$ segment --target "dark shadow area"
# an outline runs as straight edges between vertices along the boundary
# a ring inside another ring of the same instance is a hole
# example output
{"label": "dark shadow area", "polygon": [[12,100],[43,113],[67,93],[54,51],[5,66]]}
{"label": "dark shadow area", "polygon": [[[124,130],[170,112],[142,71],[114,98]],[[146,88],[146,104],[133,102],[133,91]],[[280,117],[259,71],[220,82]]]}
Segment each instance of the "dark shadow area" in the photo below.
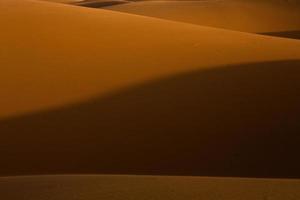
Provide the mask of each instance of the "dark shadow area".
{"label": "dark shadow area", "polygon": [[110,6],[121,4],[128,3],[127,1],[114,0],[108,1],[110,0],[102,0],[100,1],[85,1],[78,3],[74,4],[76,5],[85,7],[96,8],[100,8]]}
{"label": "dark shadow area", "polygon": [[146,174],[177,175],[229,176],[250,177],[273,177],[300,178],[300,60],[291,61],[256,63],[225,67],[203,71],[197,71],[168,78],[137,86],[108,97],[95,99],[81,104],[28,115],[0,121],[1,142],[0,147],[0,175],[80,173]]}
{"label": "dark shadow area", "polygon": [[300,30],[296,30],[298,31],[291,31],[275,32],[271,32],[261,33],[259,34],[273,36],[288,38],[296,39],[300,39]]}

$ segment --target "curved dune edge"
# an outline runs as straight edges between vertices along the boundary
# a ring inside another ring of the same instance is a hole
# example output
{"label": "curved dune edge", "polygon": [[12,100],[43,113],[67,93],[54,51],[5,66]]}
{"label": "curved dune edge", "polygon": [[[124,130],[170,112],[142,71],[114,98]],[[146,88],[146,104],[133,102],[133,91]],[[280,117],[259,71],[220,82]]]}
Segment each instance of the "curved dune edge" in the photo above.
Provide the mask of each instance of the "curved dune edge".
{"label": "curved dune edge", "polygon": [[270,32],[260,33],[262,34],[272,36],[282,37],[294,39],[300,39],[300,30],[295,30],[297,31],[284,31],[274,32]]}
{"label": "curved dune edge", "polygon": [[300,3],[296,1],[268,0],[232,0],[184,1],[167,1],[141,1],[130,3],[105,7],[107,9],[137,14],[190,23],[239,31],[259,33],[277,32],[300,31],[300,23],[298,19],[300,18]]}
{"label": "curved dune edge", "polygon": [[299,122],[300,114],[300,60],[252,63],[228,66],[221,66],[211,69],[194,71],[138,85],[104,97],[100,95],[92,100],[47,111],[33,113],[0,121],[0,128],[2,145],[0,153],[1,161],[0,175],[87,173],[177,175],[254,177],[280,177],[300,178],[300,163],[298,157],[300,150]]}
{"label": "curved dune edge", "polygon": [[142,199],[187,200],[199,199],[216,200],[233,200],[231,199],[240,200],[266,199],[277,200],[294,200],[300,198],[300,180],[276,179],[253,179],[231,178],[184,177],[145,176],[124,176],[90,175],[86,176],[82,175],[75,175],[73,176],[46,176],[16,177],[0,178],[0,193],[2,198],[9,199],[23,199],[38,200],[42,199],[61,200],[69,199],[72,200],[85,200],[108,199],[112,200],[127,199],[138,200]]}
{"label": "curved dune edge", "polygon": [[1,44],[0,49],[0,62],[2,71],[0,75],[1,95],[6,98],[0,98],[0,118],[4,118],[57,107],[79,102],[101,95],[106,96],[120,89],[126,88],[141,83],[190,71],[242,63],[300,59],[300,42],[296,41],[223,30],[127,14],[110,11],[83,8],[59,4],[29,0],[12,0],[0,3],[1,16],[0,20],[3,29],[0,33]]}
{"label": "curved dune edge", "polygon": [[0,77],[1,97],[0,102],[1,162],[0,175],[25,174],[83,173],[109,173],[201,175],[268,177],[300,177],[300,163],[298,159],[299,143],[300,84],[299,79],[300,41],[263,36],[169,21],[104,10],[96,10],[31,0],[13,0],[0,3],[0,20],[4,31],[0,31],[0,60],[1,72]]}

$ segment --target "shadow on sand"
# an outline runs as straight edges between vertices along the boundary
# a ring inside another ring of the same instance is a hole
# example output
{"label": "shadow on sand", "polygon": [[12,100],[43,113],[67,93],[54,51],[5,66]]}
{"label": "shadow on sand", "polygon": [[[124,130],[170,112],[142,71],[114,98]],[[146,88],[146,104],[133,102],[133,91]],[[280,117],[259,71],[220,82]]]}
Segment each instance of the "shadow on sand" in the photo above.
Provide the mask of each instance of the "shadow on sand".
{"label": "shadow on sand", "polygon": [[83,1],[78,3],[74,3],[74,5],[76,5],[85,7],[94,8],[100,8],[104,7],[111,6],[115,5],[128,3],[128,1],[126,0],[103,0],[99,1],[87,0],[88,1]]}
{"label": "shadow on sand", "polygon": [[203,71],[197,71],[148,83],[122,91],[112,96],[96,99],[77,105],[28,115],[0,121],[1,144],[0,149],[0,175],[82,173],[148,174],[260,177],[300,177],[300,60],[290,61],[257,63],[226,67]]}
{"label": "shadow on sand", "polygon": [[260,34],[272,36],[282,37],[296,39],[300,39],[300,30],[296,30],[298,31],[288,31],[278,32],[274,32],[260,33]]}

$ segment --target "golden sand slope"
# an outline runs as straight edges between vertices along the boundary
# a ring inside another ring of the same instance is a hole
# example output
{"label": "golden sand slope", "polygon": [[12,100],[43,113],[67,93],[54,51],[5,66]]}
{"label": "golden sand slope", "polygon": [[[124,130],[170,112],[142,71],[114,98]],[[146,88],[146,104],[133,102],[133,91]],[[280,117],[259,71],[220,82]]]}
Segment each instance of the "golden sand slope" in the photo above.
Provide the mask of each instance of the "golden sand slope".
{"label": "golden sand slope", "polygon": [[119,200],[129,199],[134,200],[149,199],[156,200],[160,199],[167,200],[196,200],[200,199],[215,200],[261,200],[296,200],[300,198],[300,180],[260,179],[218,178],[182,177],[144,176],[38,176],[36,177],[20,177],[0,178],[0,193],[2,198],[7,199],[22,199],[39,200],[44,199],[59,200],[63,200],[67,199],[72,200],[96,200],[100,199]]}
{"label": "golden sand slope", "polygon": [[85,0],[40,0],[43,1],[47,1],[61,3],[75,3],[80,2]]}
{"label": "golden sand slope", "polygon": [[0,34],[0,64],[1,68],[0,81],[0,102],[1,162],[0,174],[91,173],[177,174],[237,176],[300,177],[299,147],[300,55],[300,41],[276,38],[223,30],[138,16],[99,9],[92,9],[32,0],[11,0],[0,3],[0,22],[2,30]]}
{"label": "golden sand slope", "polygon": [[187,22],[196,24],[223,28],[242,31],[251,32],[267,33],[270,32],[280,32],[293,31],[297,31],[300,36],[300,5],[299,1],[271,0],[207,0],[203,1],[199,0],[185,1],[180,0],[170,1],[157,1],[142,1],[108,7],[104,7],[109,9],[142,15],[157,17],[172,20]]}
{"label": "golden sand slope", "polygon": [[2,28],[0,35],[1,42],[0,51],[0,62],[2,73],[0,74],[1,96],[6,97],[0,99],[0,118],[72,103],[95,96],[101,96],[109,94],[114,91],[145,81],[189,71],[241,63],[296,59],[300,59],[300,42],[246,34],[178,23],[102,10],[74,7],[61,4],[34,1],[12,0],[1,2],[0,7],[0,20]]}

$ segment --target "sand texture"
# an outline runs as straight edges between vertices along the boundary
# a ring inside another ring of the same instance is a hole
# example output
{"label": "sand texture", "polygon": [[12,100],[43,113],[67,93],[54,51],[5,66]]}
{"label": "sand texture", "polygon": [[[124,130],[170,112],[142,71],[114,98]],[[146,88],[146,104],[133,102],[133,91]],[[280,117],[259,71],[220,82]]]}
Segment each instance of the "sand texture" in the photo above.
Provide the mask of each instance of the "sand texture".
{"label": "sand texture", "polygon": [[300,42],[298,38],[300,25],[299,2],[278,0],[162,1],[118,1],[2,0],[0,4],[0,158],[0,197],[8,200],[113,199],[223,199],[244,200],[251,199],[274,200],[280,199],[299,200],[300,158]]}

